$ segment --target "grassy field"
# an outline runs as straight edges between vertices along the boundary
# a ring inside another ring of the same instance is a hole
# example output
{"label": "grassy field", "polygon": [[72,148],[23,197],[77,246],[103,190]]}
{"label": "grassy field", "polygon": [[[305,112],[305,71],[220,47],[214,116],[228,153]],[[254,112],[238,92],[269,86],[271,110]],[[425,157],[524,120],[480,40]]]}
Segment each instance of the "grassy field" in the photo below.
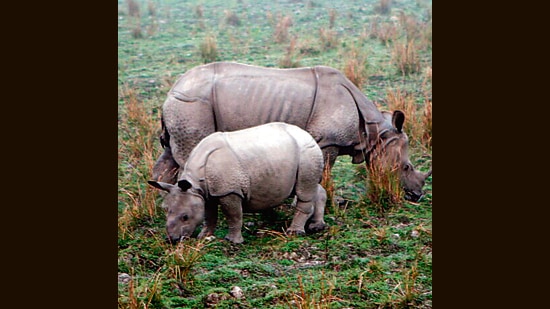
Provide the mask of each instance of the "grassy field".
{"label": "grassy field", "polygon": [[408,115],[405,127],[410,139],[410,157],[416,167],[425,172],[431,164],[432,58],[432,2],[428,0],[301,1],[229,0],[224,1],[118,0],[118,189],[118,272],[118,308],[432,308],[432,179],[428,177],[425,197],[418,203],[387,203],[375,201],[366,188],[369,181],[363,165],[352,165],[349,157],[340,157],[333,170],[331,192],[334,198],[327,202],[325,221],[331,227],[322,233],[293,237],[283,234],[293,215],[290,202],[276,209],[279,217],[272,223],[259,215],[245,215],[244,244],[236,246],[222,239],[228,228],[222,215],[214,239],[200,241],[193,239],[175,246],[165,243],[164,212],[159,206],[161,198],[148,184],[152,166],[162,150],[158,140],[160,129],[160,110],[167,93],[177,76],[198,65],[213,61],[233,61],[272,67],[291,67],[325,65],[340,69],[382,110],[402,109]]}

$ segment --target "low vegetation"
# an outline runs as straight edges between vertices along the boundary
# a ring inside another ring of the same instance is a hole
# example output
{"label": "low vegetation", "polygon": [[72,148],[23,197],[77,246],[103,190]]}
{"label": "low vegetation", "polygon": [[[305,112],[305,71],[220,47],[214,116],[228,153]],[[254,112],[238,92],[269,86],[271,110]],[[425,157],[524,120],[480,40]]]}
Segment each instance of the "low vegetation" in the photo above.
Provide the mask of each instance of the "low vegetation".
{"label": "low vegetation", "polygon": [[293,216],[292,199],[276,209],[277,216],[271,219],[258,214],[245,215],[243,228],[244,244],[235,245],[223,240],[228,227],[222,213],[214,237],[202,240],[191,239],[173,246],[165,242],[164,210],[160,207],[162,196],[147,184],[153,164],[162,151],[158,138],[160,131],[160,109],[168,91],[178,76],[194,66],[213,61],[234,61],[271,67],[289,67],[325,65],[339,69],[383,110],[402,109],[406,115],[405,129],[410,139],[410,157],[416,167],[425,172],[431,164],[432,114],[431,0],[384,1],[380,0],[352,1],[336,3],[325,0],[283,1],[234,1],[118,0],[118,259],[118,308],[432,308],[432,180],[428,177],[425,197],[417,203],[404,202],[397,180],[387,176],[387,171],[375,164],[368,166],[351,164],[350,157],[339,157],[331,175],[325,175],[324,182],[329,197],[325,217],[328,227],[324,232],[302,236],[290,236],[283,233]]}

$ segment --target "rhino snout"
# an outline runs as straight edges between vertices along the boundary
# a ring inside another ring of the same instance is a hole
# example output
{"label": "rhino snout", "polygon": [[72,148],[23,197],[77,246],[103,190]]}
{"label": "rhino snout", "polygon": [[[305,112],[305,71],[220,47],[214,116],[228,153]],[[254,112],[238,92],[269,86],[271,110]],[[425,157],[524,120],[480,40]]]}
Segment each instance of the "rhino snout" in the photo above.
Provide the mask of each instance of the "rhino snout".
{"label": "rhino snout", "polygon": [[407,191],[406,189],[405,194],[405,199],[412,202],[417,202],[423,197],[424,193],[425,192],[419,191]]}
{"label": "rhino snout", "polygon": [[187,239],[191,237],[187,236],[175,237],[167,236],[165,240],[166,242],[166,243],[174,245],[181,241],[185,241],[183,240]]}

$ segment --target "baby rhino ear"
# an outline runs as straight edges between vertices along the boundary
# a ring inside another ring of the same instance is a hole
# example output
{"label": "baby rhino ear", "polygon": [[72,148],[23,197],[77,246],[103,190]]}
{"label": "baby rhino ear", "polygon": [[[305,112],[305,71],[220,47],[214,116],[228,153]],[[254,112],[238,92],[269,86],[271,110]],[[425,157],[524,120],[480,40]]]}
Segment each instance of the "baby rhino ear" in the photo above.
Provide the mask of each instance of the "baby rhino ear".
{"label": "baby rhino ear", "polygon": [[178,186],[184,191],[185,191],[192,187],[192,184],[188,181],[184,179],[179,181],[178,182]]}
{"label": "baby rhino ear", "polygon": [[151,180],[147,182],[152,186],[158,189],[160,189],[169,192],[171,188],[176,187],[173,185],[168,183],[153,181]]}

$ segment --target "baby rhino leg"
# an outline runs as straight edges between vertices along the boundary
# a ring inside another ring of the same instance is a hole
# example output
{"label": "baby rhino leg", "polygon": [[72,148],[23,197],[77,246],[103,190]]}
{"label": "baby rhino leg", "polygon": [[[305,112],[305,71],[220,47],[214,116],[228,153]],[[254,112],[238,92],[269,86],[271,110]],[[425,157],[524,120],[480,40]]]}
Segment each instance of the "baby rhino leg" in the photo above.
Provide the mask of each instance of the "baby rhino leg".
{"label": "baby rhino leg", "polygon": [[227,222],[229,231],[225,238],[226,239],[234,243],[242,243],[244,240],[241,233],[243,219],[242,206],[242,200],[240,196],[233,194],[228,195],[220,198],[220,203],[222,211],[226,217]]}

